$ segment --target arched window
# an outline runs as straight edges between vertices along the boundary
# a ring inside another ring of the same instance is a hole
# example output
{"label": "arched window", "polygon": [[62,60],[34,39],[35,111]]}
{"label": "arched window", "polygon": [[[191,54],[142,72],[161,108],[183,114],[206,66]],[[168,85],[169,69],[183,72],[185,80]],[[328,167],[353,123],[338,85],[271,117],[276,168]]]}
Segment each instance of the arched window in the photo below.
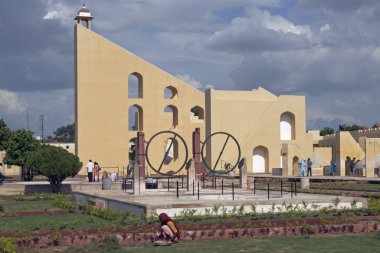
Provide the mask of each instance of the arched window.
{"label": "arched window", "polygon": [[167,99],[177,99],[178,95],[178,92],[176,88],[172,86],[169,86],[165,88],[164,93],[164,98]]}
{"label": "arched window", "polygon": [[171,163],[171,162],[175,162],[178,158],[178,142],[177,140],[173,138],[169,138],[168,140],[167,138],[165,150],[167,152],[168,150],[168,155],[165,157],[164,164],[167,165]]}
{"label": "arched window", "polygon": [[190,113],[190,119],[191,121],[204,120],[204,112],[203,108],[199,106],[194,106],[196,107],[191,108]]}
{"label": "arched window", "polygon": [[143,98],[143,80],[142,75],[136,72],[133,73],[128,76],[128,97],[131,98]]}
{"label": "arched window", "polygon": [[259,147],[254,148],[253,153],[253,173],[266,173],[268,170],[269,161],[268,156],[268,150],[266,147],[262,146],[257,146]]}
{"label": "arched window", "polygon": [[294,114],[293,114],[289,112],[284,112],[286,113],[281,114],[280,121],[280,140],[294,140],[295,138],[295,119]]}
{"label": "arched window", "polygon": [[128,127],[129,131],[142,131],[143,129],[143,109],[138,105],[134,105],[130,107],[128,112],[129,114],[128,121]]}
{"label": "arched window", "polygon": [[164,112],[167,113],[172,113],[172,126],[175,127],[178,125],[178,111],[177,107],[176,107],[173,105],[169,105],[164,108]]}

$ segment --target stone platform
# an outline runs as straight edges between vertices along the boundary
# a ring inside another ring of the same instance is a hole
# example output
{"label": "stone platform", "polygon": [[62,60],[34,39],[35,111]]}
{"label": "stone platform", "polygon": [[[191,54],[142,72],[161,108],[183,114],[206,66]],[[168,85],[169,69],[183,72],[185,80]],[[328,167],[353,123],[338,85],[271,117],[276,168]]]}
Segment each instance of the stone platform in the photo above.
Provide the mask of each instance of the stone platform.
{"label": "stone platform", "polygon": [[[180,190],[178,199],[175,191],[169,192],[160,188],[159,190],[150,190],[139,196],[135,196],[130,192],[124,192],[119,190],[99,191],[79,191],[73,192],[73,199],[79,205],[84,205],[88,203],[98,207],[107,208],[120,212],[129,212],[134,215],[141,217],[141,215],[151,216],[155,213],[160,213],[165,212],[171,216],[181,215],[185,212],[193,211],[196,214],[203,214],[219,205],[219,214],[222,214],[222,209],[228,213],[234,209],[243,207],[243,213],[250,213],[254,207],[258,213],[275,212],[284,211],[287,205],[297,205],[301,208],[307,208],[311,210],[318,210],[324,207],[333,206],[337,196],[298,193],[296,197],[288,192],[284,192],[282,196],[279,192],[271,191],[269,201],[267,191],[257,191],[254,195],[252,190],[235,189],[235,193],[233,198],[231,189],[225,190],[223,196],[220,190],[201,189],[198,201],[197,189],[194,196],[191,191]],[[367,206],[367,199],[344,197],[339,196],[340,203],[337,206],[338,209],[347,208],[351,208],[351,203],[356,200],[358,208]]]}

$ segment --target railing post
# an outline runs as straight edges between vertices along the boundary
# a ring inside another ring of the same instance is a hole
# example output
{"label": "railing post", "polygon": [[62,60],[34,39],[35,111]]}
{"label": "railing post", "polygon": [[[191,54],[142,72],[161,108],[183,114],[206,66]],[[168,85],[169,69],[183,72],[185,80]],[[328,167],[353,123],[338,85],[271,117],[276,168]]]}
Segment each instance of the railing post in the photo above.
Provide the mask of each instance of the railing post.
{"label": "railing post", "polygon": [[295,178],[294,184],[294,188],[295,196],[297,196],[297,182]]}
{"label": "railing post", "polygon": [[198,201],[199,199],[199,181],[197,185],[198,187]]}
{"label": "railing post", "polygon": [[270,184],[268,181],[267,186],[268,200],[270,199]]}
{"label": "railing post", "polygon": [[195,194],[195,183],[193,179],[193,197]]}
{"label": "railing post", "polygon": [[291,198],[293,198],[293,182],[291,179],[290,183],[291,181],[291,190],[290,188],[291,194]]}
{"label": "railing post", "polygon": [[281,190],[281,195],[283,195],[283,182],[282,179],[280,185],[281,183],[281,188],[280,186]]}
{"label": "railing post", "polygon": [[169,176],[167,182],[167,188],[169,193],[170,186],[168,185],[170,185],[169,182]]}
{"label": "railing post", "polygon": [[224,193],[224,183],[222,178],[222,196]]}
{"label": "railing post", "polygon": [[232,182],[232,197],[234,201],[234,182]]}
{"label": "railing post", "polygon": [[179,183],[177,179],[176,186],[177,200],[179,197]]}

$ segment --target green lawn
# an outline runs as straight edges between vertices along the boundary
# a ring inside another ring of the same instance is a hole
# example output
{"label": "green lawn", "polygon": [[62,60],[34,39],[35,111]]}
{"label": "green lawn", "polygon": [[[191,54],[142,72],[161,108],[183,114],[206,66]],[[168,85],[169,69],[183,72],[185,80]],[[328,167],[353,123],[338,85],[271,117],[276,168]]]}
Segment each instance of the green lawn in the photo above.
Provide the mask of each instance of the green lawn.
{"label": "green lawn", "polygon": [[0,231],[25,231],[38,230],[61,229],[82,228],[97,227],[112,226],[112,222],[104,219],[83,214],[69,214],[67,215],[41,215],[22,217],[12,217],[0,218]]}
{"label": "green lawn", "polygon": [[[245,239],[211,240],[205,240],[184,242],[180,242],[171,246],[160,247],[151,245],[120,246],[109,240],[105,242],[95,242],[85,246],[81,245],[68,247],[60,247],[53,249],[60,252],[81,253],[87,253],[105,252],[109,253],[128,252],[170,253],[175,252],[184,253],[188,252],[227,253],[232,252],[236,253],[241,252],[250,252],[271,253],[275,252],[310,253],[319,252],[337,253],[378,252],[380,245],[380,234],[364,234],[360,235],[336,235],[314,236],[308,238],[302,237],[277,237],[258,239],[249,238]],[[52,252],[53,248],[37,249],[40,253]]]}
{"label": "green lawn", "polygon": [[15,202],[4,202],[0,203],[4,208],[4,213],[23,212],[44,211],[46,211],[63,210],[61,209],[52,205],[52,201],[17,201]]}

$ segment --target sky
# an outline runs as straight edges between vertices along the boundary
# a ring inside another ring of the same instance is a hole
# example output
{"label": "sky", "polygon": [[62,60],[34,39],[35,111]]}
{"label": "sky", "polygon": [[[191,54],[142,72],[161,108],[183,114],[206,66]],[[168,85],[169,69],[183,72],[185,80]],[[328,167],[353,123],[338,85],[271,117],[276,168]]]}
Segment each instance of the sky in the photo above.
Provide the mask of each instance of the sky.
{"label": "sky", "polygon": [[[228,90],[251,90],[260,86],[277,95],[306,95],[307,129],[320,129],[326,126],[336,128],[342,123],[372,126],[376,122],[380,122],[380,1],[376,0],[176,0],[86,0],[86,4],[94,17],[93,30],[137,55],[203,91],[208,88]],[[44,115],[44,135],[52,134],[57,128],[74,122],[74,64],[73,39],[74,19],[83,2],[78,0],[0,0],[0,115],[11,129],[28,128],[37,134],[41,133],[40,115]]]}

